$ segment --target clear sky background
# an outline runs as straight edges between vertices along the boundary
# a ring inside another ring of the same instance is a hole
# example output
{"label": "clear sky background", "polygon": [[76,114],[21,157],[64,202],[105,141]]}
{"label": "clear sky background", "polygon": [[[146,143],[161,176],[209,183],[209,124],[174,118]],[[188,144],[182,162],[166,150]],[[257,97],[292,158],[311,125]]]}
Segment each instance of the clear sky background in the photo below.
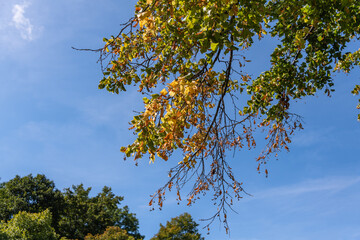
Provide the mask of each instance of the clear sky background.
{"label": "clear sky background", "polygon": [[[140,222],[140,231],[149,239],[157,232],[161,223],[184,212],[189,212],[202,228],[205,224],[198,219],[209,217],[215,210],[208,196],[189,208],[185,203],[177,205],[174,195],[169,194],[163,210],[148,211],[149,196],[167,180],[167,169],[177,163],[178,159],[174,158],[165,163],[160,161],[150,165],[145,158],[137,168],[131,160],[124,161],[119,149],[135,138],[128,128],[134,110],[141,110],[141,98],[134,88],[117,96],[96,88],[101,77],[100,65],[96,63],[98,57],[95,53],[73,51],[70,47],[87,48],[102,48],[102,38],[117,34],[120,24],[132,16],[135,1],[122,0],[65,0],[54,1],[44,0],[0,0],[0,173],[1,181],[7,181],[15,176],[41,173],[53,180],[59,189],[82,183],[93,188],[94,195],[105,185],[110,186],[116,194],[126,197],[123,203],[129,206],[131,211],[137,214]],[[231,232],[229,237],[218,222],[213,223],[209,236],[206,230],[201,229],[201,233],[209,240],[231,239],[236,240],[274,239],[278,240],[297,239],[355,240],[360,238],[360,123],[356,121],[356,109],[357,99],[350,92],[355,83],[359,84],[360,73],[357,69],[350,75],[336,74],[335,86],[337,90],[332,98],[318,95],[292,105],[292,111],[304,117],[304,130],[297,133],[292,142],[290,152],[280,154],[279,160],[271,160],[268,166],[269,178],[257,173],[255,158],[261,150],[261,146],[253,151],[238,152],[233,159],[229,159],[239,180],[244,182],[244,188],[254,196],[246,196],[234,206],[238,214],[232,213],[229,217]],[[264,41],[248,53],[252,61],[248,66],[249,73],[257,74],[269,67],[268,57],[275,43],[270,41]],[[359,49],[359,41],[352,46]]]}

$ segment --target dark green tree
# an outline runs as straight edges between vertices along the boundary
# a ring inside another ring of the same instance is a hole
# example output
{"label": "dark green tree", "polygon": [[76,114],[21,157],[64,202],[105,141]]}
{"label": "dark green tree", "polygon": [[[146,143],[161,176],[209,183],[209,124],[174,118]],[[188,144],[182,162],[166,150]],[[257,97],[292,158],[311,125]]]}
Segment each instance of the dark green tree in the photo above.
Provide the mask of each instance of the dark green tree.
{"label": "dark green tree", "polygon": [[170,222],[168,221],[164,227],[161,223],[160,228],[159,232],[150,240],[202,240],[204,239],[198,231],[197,227],[198,225],[192,218],[190,214],[186,213],[185,213],[177,217],[173,218],[172,218]]}
{"label": "dark green tree", "polygon": [[138,228],[139,223],[134,213],[130,213],[128,207],[119,208],[118,206],[123,199],[123,198],[112,193],[111,188],[107,187],[103,188],[102,192],[93,197],[89,197],[89,194],[92,188],[86,188],[81,184],[77,186],[72,186],[72,189],[68,188],[63,192],[65,203],[64,211],[59,222],[59,231],[60,235],[69,238],[83,239],[89,233],[93,235],[103,233],[108,226],[117,226],[127,231],[129,235],[133,236],[137,239],[144,238],[140,234]]}
{"label": "dark green tree", "polygon": [[63,206],[64,202],[61,192],[55,188],[54,182],[48,179],[44,175],[38,174],[35,178],[31,174],[24,177],[17,176],[7,182],[5,182],[0,184],[0,220],[8,221],[16,214],[22,211],[30,213],[38,213],[49,209],[52,215],[52,225],[57,231],[57,226]]}
{"label": "dark green tree", "polygon": [[0,220],[5,223],[11,221],[18,212],[39,213],[48,209],[51,213],[53,217],[51,225],[60,236],[72,239],[83,239],[89,233],[94,234],[101,234],[110,226],[117,226],[125,230],[130,235],[137,239],[143,238],[138,229],[139,222],[135,215],[129,211],[127,206],[120,208],[119,205],[123,198],[114,194],[109,187],[104,187],[102,192],[93,197],[89,197],[91,188],[85,189],[82,184],[65,189],[63,193],[55,188],[54,182],[39,174],[34,178],[31,174],[24,177],[16,176],[15,178],[0,184]]}

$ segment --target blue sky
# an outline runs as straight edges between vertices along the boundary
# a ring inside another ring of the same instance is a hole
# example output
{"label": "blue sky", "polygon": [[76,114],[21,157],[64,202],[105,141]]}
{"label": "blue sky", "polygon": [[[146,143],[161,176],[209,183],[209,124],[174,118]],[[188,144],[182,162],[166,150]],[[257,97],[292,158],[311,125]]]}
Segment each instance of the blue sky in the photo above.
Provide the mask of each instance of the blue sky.
{"label": "blue sky", "polygon": [[[133,110],[141,110],[141,96],[134,90],[129,90],[125,94],[115,95],[97,89],[98,82],[101,78],[100,66],[96,63],[98,55],[91,53],[74,51],[70,47],[87,48],[97,48],[102,46],[102,38],[118,33],[120,24],[132,16],[134,1],[116,0],[65,0],[59,1],[37,0],[0,0],[0,133],[0,181],[7,181],[15,176],[42,173],[54,181],[59,189],[82,183],[92,187],[94,195],[105,185],[112,187],[114,192],[125,197],[124,204],[128,205],[140,220],[140,231],[149,239],[159,230],[159,224],[186,211],[192,214],[195,220],[208,217],[215,211],[208,196],[192,207],[187,207],[185,203],[177,206],[174,195],[169,195],[162,211],[149,211],[148,203],[149,197],[167,178],[166,170],[178,161],[172,158],[166,164],[160,161],[150,165],[145,158],[137,168],[131,160],[123,161],[123,156],[119,151],[120,147],[131,142],[133,135],[128,129]],[[256,171],[255,157],[261,151],[260,147],[251,152],[238,152],[231,161],[235,173],[247,191],[253,195],[244,197],[235,207],[238,214],[232,213],[229,217],[231,232],[229,237],[218,222],[213,223],[209,236],[201,229],[206,239],[254,240],[259,239],[337,239],[351,240],[360,239],[360,137],[360,123],[356,121],[356,110],[357,98],[350,94],[352,86],[359,82],[360,72],[357,70],[348,75],[336,74],[336,91],[332,98],[319,95],[294,104],[291,109],[304,117],[305,129],[294,136],[290,152],[281,154],[278,160],[271,160],[268,166],[270,174],[268,178]],[[268,66],[268,55],[275,43],[265,40],[248,53],[252,61],[248,67],[249,73],[258,74]],[[353,43],[353,47],[359,48],[359,43]],[[199,221],[201,227],[205,224]]]}

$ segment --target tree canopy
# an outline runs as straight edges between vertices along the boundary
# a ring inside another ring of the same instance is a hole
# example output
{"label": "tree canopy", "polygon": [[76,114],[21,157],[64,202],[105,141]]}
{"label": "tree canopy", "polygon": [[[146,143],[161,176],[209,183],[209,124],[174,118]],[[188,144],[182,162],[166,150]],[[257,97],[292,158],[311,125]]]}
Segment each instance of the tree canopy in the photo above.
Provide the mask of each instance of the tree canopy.
{"label": "tree canopy", "polygon": [[15,239],[32,240],[57,240],[58,238],[54,228],[51,225],[52,221],[51,213],[48,209],[44,211],[37,213],[30,213],[22,211],[14,215],[12,219],[7,222],[2,221],[0,224],[0,240],[11,240]]}
{"label": "tree canopy", "polygon": [[64,211],[59,222],[59,233],[63,236],[70,238],[84,239],[87,234],[94,234],[92,235],[103,233],[108,226],[116,226],[120,227],[128,232],[128,234],[138,239],[145,238],[140,235],[138,228],[139,221],[135,216],[135,214],[129,212],[129,208],[125,206],[119,209],[118,205],[123,198],[112,193],[111,189],[108,187],[104,187],[101,193],[97,194],[94,198],[89,196],[91,188],[85,189],[81,183],[80,185],[65,189],[64,194],[65,206]]}
{"label": "tree canopy", "polygon": [[102,234],[98,234],[94,236],[92,234],[88,234],[85,238],[84,240],[135,240],[135,238],[127,234],[126,230],[124,230],[117,226],[113,226],[111,227],[107,227],[106,231]]}
{"label": "tree canopy", "polygon": [[[24,177],[17,176],[9,181],[0,184],[0,221],[7,225],[2,226],[18,226],[20,219],[25,225],[29,222],[28,226],[38,226],[38,221],[45,221],[44,224],[50,221],[51,223],[50,227],[60,236],[69,239],[84,239],[86,235],[91,234],[95,235],[104,233],[108,227],[119,227],[128,235],[136,239],[140,239],[145,238],[139,232],[139,222],[134,213],[130,213],[128,206],[119,207],[123,197],[115,195],[110,188],[105,186],[100,193],[93,197],[88,196],[92,188],[84,188],[83,184],[77,185],[73,185],[71,189],[67,188],[62,192],[55,188],[54,182],[39,174],[34,178],[31,174]],[[6,227],[8,232],[14,232],[15,227]],[[21,225],[19,231],[33,233],[29,230],[22,230]]]}
{"label": "tree canopy", "polygon": [[[120,149],[128,157],[132,157],[137,161],[147,154],[153,163],[157,157],[167,161],[176,149],[182,151],[183,156],[169,172],[170,180],[154,194],[150,204],[156,201],[162,206],[166,189],[176,188],[180,200],[180,190],[188,181],[193,180],[193,187],[188,196],[188,204],[192,204],[200,194],[212,189],[219,211],[214,215],[226,219],[226,206],[231,205],[233,197],[241,198],[244,191],[240,182],[235,178],[226,155],[231,150],[255,147],[257,140],[254,136],[255,129],[264,129],[267,143],[257,159],[259,171],[267,172],[265,163],[284,149],[288,150],[294,130],[302,129],[301,117],[291,111],[291,103],[323,91],[329,97],[334,89],[333,71],[347,71],[360,64],[360,51],[349,52],[347,45],[354,40],[359,40],[360,26],[360,0],[270,0],[186,0],[139,0],[136,5],[134,17],[124,24],[119,33],[105,40],[105,46],[100,50],[104,76],[98,87],[118,94],[134,84],[143,95],[144,110],[135,115],[130,126],[137,135],[133,143]],[[279,43],[270,56],[271,67],[253,78],[245,72],[245,67],[250,60],[246,50],[252,47],[255,42],[263,40],[266,35]],[[360,85],[356,85],[351,93],[359,95]]]}
{"label": "tree canopy", "polygon": [[185,213],[177,217],[171,219],[171,221],[167,221],[166,226],[160,224],[160,228],[159,232],[150,240],[202,240],[204,239],[198,231],[197,226],[198,228],[198,224],[192,219],[191,214]]}
{"label": "tree canopy", "polygon": [[38,175],[34,177],[30,175],[23,177],[17,176],[7,182],[0,183],[0,220],[7,221],[14,217],[14,215],[22,211],[30,213],[39,213],[48,209],[49,209],[52,215],[52,226],[57,230],[57,223],[60,217],[60,212],[64,205],[62,194],[55,186],[54,182],[48,179],[43,175],[38,174]]}

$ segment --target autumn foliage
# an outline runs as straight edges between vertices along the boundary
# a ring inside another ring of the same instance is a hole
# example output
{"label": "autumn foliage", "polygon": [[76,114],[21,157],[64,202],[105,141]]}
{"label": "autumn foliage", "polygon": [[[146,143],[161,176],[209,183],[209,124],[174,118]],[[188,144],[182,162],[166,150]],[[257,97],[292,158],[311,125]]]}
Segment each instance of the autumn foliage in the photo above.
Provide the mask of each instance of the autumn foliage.
{"label": "autumn foliage", "polygon": [[[337,70],[350,71],[354,65],[359,65],[360,51],[348,52],[347,45],[353,39],[359,39],[360,25],[360,0],[303,0],[245,0],[139,0],[135,7],[135,15],[124,24],[119,34],[105,40],[105,46],[100,50],[104,76],[98,87],[117,93],[135,85],[140,93],[144,94],[144,110],[133,117],[131,129],[138,135],[133,143],[120,149],[128,157],[132,157],[137,161],[147,155],[153,163],[157,156],[165,161],[169,160],[175,150],[183,152],[183,159],[171,159],[176,166],[169,171],[169,181],[153,195],[150,205],[157,201],[161,207],[166,189],[175,188],[181,200],[180,189],[192,179],[193,187],[187,198],[189,204],[193,203],[200,194],[212,190],[219,210],[213,215],[226,221],[226,206],[231,206],[233,198],[241,198],[243,191],[242,184],[236,180],[226,155],[230,150],[255,147],[257,141],[253,133],[258,129],[265,130],[267,143],[257,159],[259,171],[268,173],[264,164],[283,149],[287,149],[294,131],[302,128],[300,117],[290,111],[292,102],[322,91],[329,96],[334,89],[332,73]],[[273,37],[278,43],[270,57],[271,67],[258,76],[250,77],[244,70],[247,63],[252,61],[245,50],[250,49],[255,41],[261,41],[265,36]],[[360,87],[356,85],[352,94],[358,94]]]}

